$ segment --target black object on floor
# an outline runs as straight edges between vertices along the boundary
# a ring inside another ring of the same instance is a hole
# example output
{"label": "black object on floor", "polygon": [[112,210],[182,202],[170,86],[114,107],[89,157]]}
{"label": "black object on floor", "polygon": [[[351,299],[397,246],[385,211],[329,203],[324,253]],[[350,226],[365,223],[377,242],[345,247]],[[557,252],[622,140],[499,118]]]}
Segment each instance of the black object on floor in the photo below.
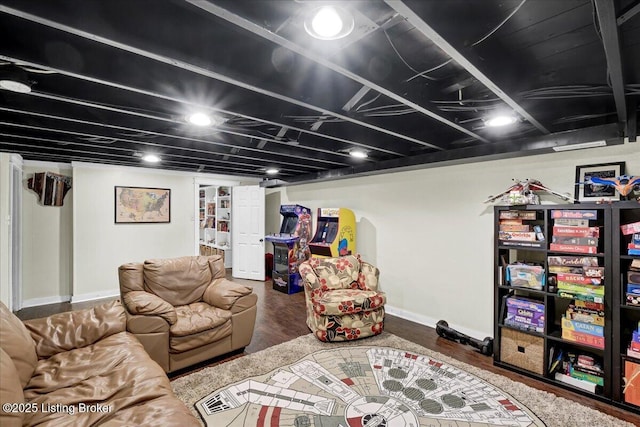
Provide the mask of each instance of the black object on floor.
{"label": "black object on floor", "polygon": [[439,336],[448,339],[455,341],[458,341],[462,344],[467,344],[479,350],[484,355],[491,356],[493,353],[493,339],[489,337],[485,337],[484,340],[479,340],[468,336],[454,329],[449,327],[447,321],[441,320],[436,323],[436,331]]}

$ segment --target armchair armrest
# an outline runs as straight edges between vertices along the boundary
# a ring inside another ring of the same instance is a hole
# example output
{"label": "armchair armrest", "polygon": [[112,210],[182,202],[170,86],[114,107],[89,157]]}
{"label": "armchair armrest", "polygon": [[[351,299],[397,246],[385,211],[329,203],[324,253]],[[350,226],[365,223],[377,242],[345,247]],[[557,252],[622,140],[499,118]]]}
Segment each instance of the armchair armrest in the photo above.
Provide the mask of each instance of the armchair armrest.
{"label": "armchair armrest", "polygon": [[[225,279],[216,279],[208,286],[203,295],[203,301],[213,306],[226,310],[234,311],[233,307],[241,298],[252,294],[253,288],[235,283]],[[250,301],[247,299],[243,299],[243,305]]]}
{"label": "armchair armrest", "polygon": [[58,353],[88,346],[106,337],[125,331],[126,325],[126,317],[124,308],[118,299],[89,309],[56,314],[45,318],[31,320],[24,322],[36,344],[37,355],[41,359],[50,357]]}
{"label": "armchair armrest", "polygon": [[379,269],[376,267],[364,261],[360,260],[360,272],[358,278],[358,282],[361,288],[363,286],[365,290],[369,290],[378,291],[379,285]]}
{"label": "armchair armrest", "polygon": [[177,314],[175,309],[170,303],[155,295],[145,291],[132,291],[124,294],[123,299],[125,305],[129,313],[136,315],[158,316],[164,318],[171,326],[177,322]]}
{"label": "armchair armrest", "polygon": [[169,332],[170,324],[163,318],[159,316],[147,315],[135,315],[127,313],[127,331],[134,334],[148,334]]}

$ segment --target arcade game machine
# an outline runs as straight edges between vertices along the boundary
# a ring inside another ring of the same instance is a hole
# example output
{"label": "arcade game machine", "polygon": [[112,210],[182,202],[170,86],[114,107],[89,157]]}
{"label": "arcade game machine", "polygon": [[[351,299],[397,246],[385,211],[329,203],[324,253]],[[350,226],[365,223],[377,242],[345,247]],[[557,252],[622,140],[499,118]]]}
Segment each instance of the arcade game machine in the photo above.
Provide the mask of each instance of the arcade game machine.
{"label": "arcade game machine", "polygon": [[337,257],[356,253],[356,225],[354,212],[349,209],[343,208],[320,208],[318,211],[317,226],[315,234],[309,245],[312,255],[319,258],[326,257]]}
{"label": "arcade game machine", "polygon": [[283,217],[279,233],[265,236],[265,240],[272,242],[274,248],[272,280],[273,280],[273,289],[289,294],[304,290],[299,283],[300,277],[298,270],[299,264],[308,259],[311,255],[308,244],[311,234],[311,214],[310,209],[299,205],[281,205],[280,212]]}

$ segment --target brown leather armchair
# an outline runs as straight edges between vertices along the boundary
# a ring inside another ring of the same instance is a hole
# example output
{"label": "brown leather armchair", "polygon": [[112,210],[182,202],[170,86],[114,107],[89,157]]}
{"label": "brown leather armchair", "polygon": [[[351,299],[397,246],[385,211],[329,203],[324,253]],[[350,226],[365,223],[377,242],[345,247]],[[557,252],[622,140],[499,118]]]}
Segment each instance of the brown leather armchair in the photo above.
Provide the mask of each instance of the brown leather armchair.
{"label": "brown leather armchair", "polygon": [[119,267],[119,278],[122,300],[127,311],[127,330],[135,335],[152,358],[167,372],[172,372],[226,353],[243,348],[250,343],[255,325],[257,295],[252,293],[252,288],[229,281],[225,277],[225,269],[222,255],[208,256],[192,256],[169,259],[153,259],[140,263],[128,263]]}

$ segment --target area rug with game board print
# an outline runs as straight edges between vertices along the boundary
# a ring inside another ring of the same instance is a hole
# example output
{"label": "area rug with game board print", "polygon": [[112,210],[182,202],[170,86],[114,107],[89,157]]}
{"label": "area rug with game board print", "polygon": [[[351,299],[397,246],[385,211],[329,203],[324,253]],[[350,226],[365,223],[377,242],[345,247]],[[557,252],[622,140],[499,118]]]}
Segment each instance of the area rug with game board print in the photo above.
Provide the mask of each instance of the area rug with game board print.
{"label": "area rug with game board print", "polygon": [[209,427],[238,426],[346,427],[437,426],[465,427],[476,426],[633,426],[624,421],[574,402],[458,361],[388,333],[374,337],[346,343],[324,343],[317,340],[312,334],[172,380],[173,392]]}

